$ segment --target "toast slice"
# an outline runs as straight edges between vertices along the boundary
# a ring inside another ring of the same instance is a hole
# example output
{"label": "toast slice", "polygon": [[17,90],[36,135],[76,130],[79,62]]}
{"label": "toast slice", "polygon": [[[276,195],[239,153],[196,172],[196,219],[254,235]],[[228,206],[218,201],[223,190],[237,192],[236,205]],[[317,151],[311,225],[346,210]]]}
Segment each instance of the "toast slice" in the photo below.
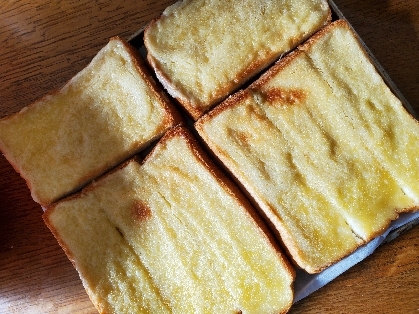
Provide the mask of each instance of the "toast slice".
{"label": "toast slice", "polygon": [[195,120],[211,107],[239,88],[243,83],[296,46],[331,20],[331,12],[326,0],[282,1],[221,1],[187,0],[179,1],[165,10],[162,15],[149,23],[144,33],[144,42],[148,52],[147,59],[154,69],[158,78],[172,96],[182,104]]}
{"label": "toast slice", "polygon": [[42,205],[46,206],[81,187],[110,168],[120,163],[160,137],[167,129],[181,122],[179,115],[163,94],[155,85],[138,53],[123,40],[115,37],[94,57],[90,64],[69,81],[64,87],[44,97],[13,115],[0,120],[0,149],[8,160],[27,182],[34,200]]}
{"label": "toast slice", "polygon": [[91,299],[100,313],[284,313],[290,307],[293,299],[292,285],[294,273],[249,203],[239,191],[206,157],[189,132],[184,128],[180,127],[169,130],[142,164],[133,160],[87,187],[82,193],[56,203],[44,213],[45,221],[76,268]]}
{"label": "toast slice", "polygon": [[271,222],[296,263],[310,273],[318,272],[347,255],[385,230],[391,221],[397,218],[399,213],[416,210],[419,206],[419,124],[404,108],[401,103],[391,92],[375,69],[346,21],[339,20],[324,28],[291,54],[279,62],[247,89],[236,94],[202,118],[195,124],[199,134],[254,199]]}

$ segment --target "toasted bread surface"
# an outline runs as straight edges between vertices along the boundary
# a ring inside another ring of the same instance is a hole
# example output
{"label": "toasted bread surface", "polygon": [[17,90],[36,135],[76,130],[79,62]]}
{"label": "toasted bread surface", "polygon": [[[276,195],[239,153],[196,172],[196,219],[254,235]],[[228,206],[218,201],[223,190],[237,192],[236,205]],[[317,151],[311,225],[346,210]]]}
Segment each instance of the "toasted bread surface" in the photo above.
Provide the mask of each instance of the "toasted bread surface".
{"label": "toasted bread surface", "polygon": [[113,166],[119,163],[162,135],[168,128],[178,123],[180,119],[173,107],[157,88],[136,51],[120,38],[113,38],[94,58],[89,65],[74,77],[61,89],[44,97],[17,113],[0,121],[0,148],[9,161],[27,182],[35,201],[45,206],[74,191]]}
{"label": "toasted bread surface", "polygon": [[407,113],[400,102],[391,92],[373,66],[347,23],[339,20],[326,27],[311,38],[294,52],[279,62],[249,88],[236,94],[202,118],[195,124],[200,134],[214,152],[254,198],[266,215],[272,222],[295,262],[309,272],[318,272],[349,254],[359,246],[383,232],[401,212],[419,209],[419,126],[417,121]]}
{"label": "toasted bread surface", "polygon": [[297,1],[293,0],[277,1],[219,1],[215,0],[209,1],[198,0],[196,1],[180,1],[167,8],[161,16],[150,23],[144,32],[144,41],[148,51],[148,60],[154,68],[159,79],[174,98],[178,99],[195,119],[240,86],[251,77],[269,65],[283,54],[289,51],[320,28],[329,22],[331,12],[326,0],[311,0]]}
{"label": "toasted bread surface", "polygon": [[292,287],[294,272],[266,231],[254,217],[253,209],[239,191],[210,163],[189,132],[182,128],[169,130],[141,166],[137,161],[131,161],[89,186],[81,193],[59,202],[48,209],[44,215],[44,219],[75,266],[91,299],[100,312],[113,313],[130,313],[134,312],[159,313],[284,313],[291,305],[293,296]]}

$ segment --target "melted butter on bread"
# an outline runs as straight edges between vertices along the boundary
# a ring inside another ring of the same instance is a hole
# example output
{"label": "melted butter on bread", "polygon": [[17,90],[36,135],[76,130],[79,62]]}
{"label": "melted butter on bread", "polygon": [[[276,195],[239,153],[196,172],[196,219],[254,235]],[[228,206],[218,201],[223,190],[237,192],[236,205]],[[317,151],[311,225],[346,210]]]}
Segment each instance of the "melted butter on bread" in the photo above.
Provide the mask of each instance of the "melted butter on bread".
{"label": "melted butter on bread", "polygon": [[320,31],[294,52],[282,60],[248,88],[234,95],[201,119],[195,124],[200,134],[214,152],[254,198],[264,213],[272,222],[296,263],[309,272],[317,272],[343,258],[362,244],[381,234],[400,213],[419,209],[419,126],[417,121],[407,113],[400,102],[390,91],[372,65],[346,22],[338,20]]}
{"label": "melted butter on bread", "polygon": [[125,41],[114,37],[93,59],[90,64],[69,81],[63,88],[42,98],[15,115],[0,120],[0,148],[10,162],[27,182],[35,201],[45,206],[78,189],[96,177],[140,150],[159,137],[169,128],[179,121],[176,112],[150,79],[145,67],[138,54]]}
{"label": "melted butter on bread", "polygon": [[178,99],[195,119],[240,86],[251,77],[266,67],[329,22],[330,12],[327,1],[321,0],[251,1],[203,1],[180,1],[165,10],[159,18],[151,22],[145,31],[144,39],[148,52],[148,59],[154,68],[158,77],[172,96]]}
{"label": "melted butter on bread", "polygon": [[284,313],[291,305],[293,297],[292,285],[294,274],[267,230],[246,199],[204,155],[190,133],[181,128],[170,130],[142,164],[132,161],[88,187],[83,193],[60,202],[48,209],[44,216],[46,222],[74,263],[93,302],[101,312],[112,313],[238,313]]}

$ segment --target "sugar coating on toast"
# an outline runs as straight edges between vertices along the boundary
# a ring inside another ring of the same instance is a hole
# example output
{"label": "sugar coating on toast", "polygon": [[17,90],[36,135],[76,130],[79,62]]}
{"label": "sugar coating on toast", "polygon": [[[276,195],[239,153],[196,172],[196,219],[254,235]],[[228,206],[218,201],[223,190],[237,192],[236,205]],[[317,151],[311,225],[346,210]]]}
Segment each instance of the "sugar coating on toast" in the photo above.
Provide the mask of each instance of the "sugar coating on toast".
{"label": "sugar coating on toast", "polygon": [[282,256],[278,248],[266,234],[247,201],[219,172],[202,153],[190,134],[182,128],[175,128],[166,134],[142,165],[133,160],[87,187],[82,193],[57,203],[47,210],[44,219],[77,269],[91,299],[100,312],[113,313],[284,313],[291,305],[293,296],[292,285],[294,273]]}
{"label": "sugar coating on toast", "polygon": [[175,111],[150,80],[143,64],[136,52],[124,41],[114,37],[93,59],[89,65],[75,76],[61,89],[44,97],[16,114],[0,120],[0,148],[10,162],[26,181],[31,190],[33,199],[44,206],[73,191],[110,168],[119,163],[162,135],[165,130],[177,122]]}
{"label": "sugar coating on toast", "polygon": [[256,1],[250,0],[240,1],[197,0],[193,1],[180,1],[167,8],[160,17],[149,24],[144,34],[144,41],[148,51],[148,60],[154,68],[159,79],[173,97],[177,98],[195,119],[212,106],[224,98],[251,77],[297,45],[327,23],[330,18],[330,10],[326,0],[312,0]]}
{"label": "sugar coating on toast", "polygon": [[419,209],[419,124],[403,107],[401,103],[390,91],[367,57],[347,23],[338,20],[319,32],[295,52],[277,64],[246,90],[236,94],[196,123],[198,131],[210,147],[254,198],[276,228],[296,263],[309,272],[317,272],[346,256],[359,246],[383,232],[399,213]]}

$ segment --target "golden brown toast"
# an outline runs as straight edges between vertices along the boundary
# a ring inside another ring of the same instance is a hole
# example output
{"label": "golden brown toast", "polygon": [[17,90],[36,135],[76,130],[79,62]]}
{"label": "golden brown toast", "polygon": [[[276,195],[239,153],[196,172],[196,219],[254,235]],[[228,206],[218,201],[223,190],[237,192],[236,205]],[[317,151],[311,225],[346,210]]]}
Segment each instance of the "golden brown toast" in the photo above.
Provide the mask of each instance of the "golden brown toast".
{"label": "golden brown toast", "polygon": [[196,122],[199,134],[255,200],[271,222],[296,263],[309,272],[317,272],[346,256],[358,247],[383,232],[399,213],[419,209],[419,124],[403,107],[401,103],[391,92],[377,72],[347,23],[339,20],[321,30],[295,51],[278,63],[247,89],[236,94]]}
{"label": "golden brown toast", "polygon": [[161,16],[149,23],[144,34],[144,41],[148,52],[147,58],[154,69],[159,79],[171,95],[183,105],[195,120],[206,111],[238,88],[250,78],[296,46],[330,21],[331,13],[328,3],[324,0],[247,1],[220,1],[188,0],[177,2],[165,10]]}
{"label": "golden brown toast", "polygon": [[89,65],[69,81],[64,87],[44,97],[13,115],[0,120],[0,148],[8,160],[27,182],[34,200],[45,206],[78,189],[93,179],[134,154],[161,136],[169,128],[179,123],[181,120],[174,108],[154,83],[138,53],[123,40],[115,37],[95,56]]}
{"label": "golden brown toast", "polygon": [[292,285],[294,273],[266,228],[244,196],[207,157],[189,132],[182,127],[169,130],[142,164],[132,160],[89,186],[81,193],[59,202],[48,209],[44,215],[45,221],[78,271],[90,298],[101,313],[280,313],[288,311],[293,299]]}

